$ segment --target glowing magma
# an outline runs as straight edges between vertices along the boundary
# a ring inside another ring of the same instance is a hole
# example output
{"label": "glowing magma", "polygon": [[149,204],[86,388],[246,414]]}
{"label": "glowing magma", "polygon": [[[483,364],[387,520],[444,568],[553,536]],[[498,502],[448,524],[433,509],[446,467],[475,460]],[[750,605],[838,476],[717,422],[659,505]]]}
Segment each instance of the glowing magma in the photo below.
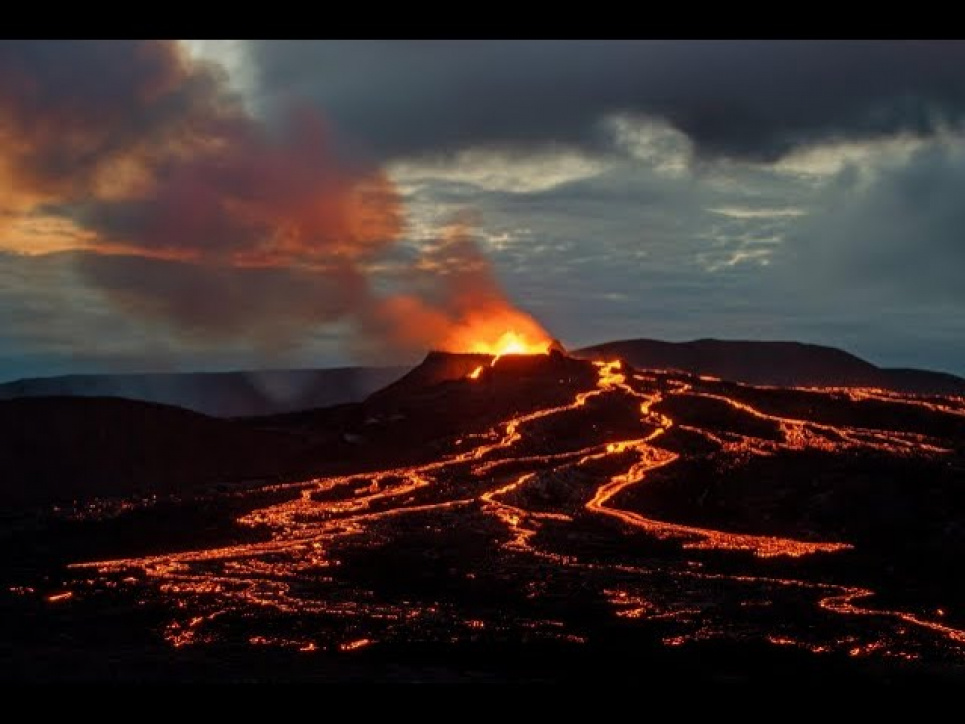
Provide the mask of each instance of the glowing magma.
{"label": "glowing magma", "polygon": [[[845,551],[852,545],[841,541],[817,541],[721,530],[653,518],[631,507],[626,492],[653,479],[653,474],[695,454],[672,438],[677,431],[704,437],[721,463],[790,450],[821,450],[849,456],[863,450],[893,456],[946,454],[917,433],[843,426],[771,414],[733,396],[733,385],[652,370],[636,371],[620,360],[594,361],[595,379],[573,384],[572,397],[510,413],[484,432],[465,435],[449,452],[422,463],[253,488],[254,494],[288,492],[283,499],[249,511],[237,522],[269,532],[264,538],[213,548],[71,565],[96,572],[88,581],[96,586],[157,584],[158,595],[174,597],[178,614],[162,635],[175,647],[212,643],[234,634],[220,621],[244,622],[248,644],[289,646],[304,652],[327,650],[347,653],[384,640],[440,629],[455,642],[505,619],[481,618],[452,604],[421,605],[406,599],[372,599],[369,594],[337,596],[320,581],[319,570],[329,569],[333,588],[352,585],[336,578],[346,538],[377,552],[402,531],[434,532],[455,525],[482,532],[500,548],[469,560],[516,577],[536,570],[541,581],[574,572],[587,588],[600,582],[619,619],[646,619],[688,627],[661,639],[667,646],[720,637],[760,635],[773,645],[799,645],[815,653],[842,649],[857,657],[876,651],[905,658],[917,655],[921,633],[935,636],[943,655],[962,656],[965,631],[920,613],[873,607],[872,589],[818,580],[704,571],[711,558],[691,558],[690,550],[736,551],[762,558],[792,558]],[[779,590],[813,591],[822,612],[878,621],[829,644],[819,632],[799,638],[778,615],[760,616],[752,629],[739,617],[736,630],[714,611],[728,611],[710,596],[721,585],[758,586],[763,605],[771,606]],[[669,399],[716,398],[740,415],[771,420],[780,432],[776,440],[684,423],[670,417],[662,403]],[[629,437],[592,435],[569,442],[559,441],[542,454],[538,446],[556,421],[579,420],[572,414],[599,413],[618,400],[640,413]],[[635,565],[639,537],[584,560],[575,544],[582,539],[603,540],[606,532],[680,541],[683,568],[671,563]],[[568,623],[533,618],[542,635],[585,641]],[[620,528],[585,527],[587,514],[607,516]],[[49,593],[47,602],[69,607],[73,591]],[[498,537],[479,514],[493,516],[505,530]],[[558,589],[533,587],[527,597],[551,596]],[[944,404],[965,416],[965,403],[946,398]],[[346,624],[314,626],[312,616]],[[904,405],[933,404],[902,397]],[[469,376],[485,374],[487,365],[479,365]],[[539,567],[526,569],[526,556]],[[878,391],[864,390],[855,394],[880,395]],[[557,541],[568,541],[562,553]]]}
{"label": "glowing magma", "polygon": [[506,331],[494,343],[487,341],[479,341],[473,344],[470,351],[474,353],[492,354],[498,356],[509,354],[544,354],[548,352],[551,342],[548,338],[533,340],[524,334],[511,331]]}
{"label": "glowing magma", "polygon": [[[506,331],[493,342],[484,339],[474,342],[467,350],[472,353],[494,355],[490,365],[494,367],[496,363],[503,355],[525,355],[548,354],[553,341],[542,331],[539,341],[533,341],[533,339],[515,331]],[[479,379],[483,370],[483,366],[479,365],[468,375],[468,379]]]}
{"label": "glowing magma", "polygon": [[547,354],[553,342],[552,338],[534,318],[522,311],[507,307],[494,309],[484,309],[472,314],[450,331],[442,346],[447,351],[465,353],[488,354],[497,357],[508,354]]}

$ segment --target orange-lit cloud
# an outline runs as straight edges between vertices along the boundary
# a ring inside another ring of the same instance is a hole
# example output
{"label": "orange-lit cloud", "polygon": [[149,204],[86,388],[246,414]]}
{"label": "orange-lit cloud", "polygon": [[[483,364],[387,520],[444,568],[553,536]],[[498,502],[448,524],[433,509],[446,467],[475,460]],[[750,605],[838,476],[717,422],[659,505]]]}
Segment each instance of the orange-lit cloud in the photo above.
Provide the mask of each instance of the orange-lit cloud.
{"label": "orange-lit cloud", "polygon": [[8,192],[0,202],[0,250],[32,255],[76,250],[80,275],[125,311],[170,324],[201,341],[234,336],[277,347],[297,340],[312,325],[344,320],[356,323],[362,347],[387,351],[436,347],[467,350],[513,332],[538,344],[549,337],[531,317],[513,308],[500,290],[487,260],[480,254],[465,223],[453,227],[400,274],[407,291],[386,297],[375,292],[367,270],[400,239],[405,222],[400,196],[385,172],[338,149],[319,111],[305,107],[293,109],[283,123],[271,128],[251,117],[231,91],[218,67],[191,59],[173,41],[119,42],[0,43],[0,166],[0,182]]}
{"label": "orange-lit cloud", "polygon": [[448,226],[436,242],[425,247],[422,254],[408,271],[410,284],[423,292],[398,294],[378,299],[364,323],[364,328],[377,343],[410,350],[433,348],[457,352],[497,353],[501,348],[500,341],[508,333],[516,335],[529,353],[547,351],[553,339],[535,319],[512,304],[498,283],[488,260],[481,252],[472,235],[472,217],[464,216]]}

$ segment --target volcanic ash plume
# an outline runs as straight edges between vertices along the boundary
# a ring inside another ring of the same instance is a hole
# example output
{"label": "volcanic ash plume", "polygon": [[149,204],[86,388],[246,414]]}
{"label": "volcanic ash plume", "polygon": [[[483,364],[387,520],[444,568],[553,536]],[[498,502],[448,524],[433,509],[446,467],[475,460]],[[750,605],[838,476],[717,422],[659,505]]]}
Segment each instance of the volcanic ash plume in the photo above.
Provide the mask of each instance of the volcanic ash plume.
{"label": "volcanic ash plume", "polygon": [[81,275],[125,311],[164,322],[199,344],[239,338],[271,350],[298,342],[316,325],[344,321],[357,332],[356,350],[382,355],[431,347],[457,351],[545,351],[551,339],[532,317],[514,308],[499,288],[489,264],[473,242],[466,220],[454,225],[413,261],[391,265],[403,292],[386,296],[375,293],[371,271],[399,239],[405,222],[400,197],[390,179],[378,167],[340,152],[317,109],[293,109],[282,126],[269,128],[248,114],[230,91],[218,67],[187,58],[177,43],[164,41],[122,42],[0,42],[0,137],[8,141],[0,151],[0,179],[16,190],[0,202],[0,217],[51,220],[71,231],[54,242],[31,234],[9,235],[1,246],[22,253],[73,251]]}
{"label": "volcanic ash plume", "polygon": [[410,286],[423,291],[421,296],[415,293],[401,294],[378,300],[369,317],[364,320],[363,329],[370,339],[394,349],[417,350],[431,348],[454,352],[469,352],[491,354],[547,352],[553,341],[544,328],[530,315],[514,307],[500,287],[488,260],[481,252],[471,234],[471,218],[463,216],[445,229],[439,240],[425,246],[419,259],[405,273]]}

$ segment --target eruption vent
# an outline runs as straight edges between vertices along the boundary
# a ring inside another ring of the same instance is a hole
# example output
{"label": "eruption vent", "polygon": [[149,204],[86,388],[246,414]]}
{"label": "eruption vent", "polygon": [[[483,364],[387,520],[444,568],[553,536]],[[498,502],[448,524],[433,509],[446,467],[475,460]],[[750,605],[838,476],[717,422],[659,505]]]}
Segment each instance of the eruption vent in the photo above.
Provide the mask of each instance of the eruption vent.
{"label": "eruption vent", "polygon": [[408,282],[419,291],[413,294],[399,294],[378,300],[373,314],[363,320],[368,340],[393,349],[403,349],[413,352],[431,349],[457,353],[485,354],[497,357],[506,354],[547,354],[554,344],[553,338],[535,318],[513,305],[498,283],[489,260],[482,254],[472,235],[472,219],[462,215],[445,228],[438,241],[426,245],[420,258],[406,274]]}

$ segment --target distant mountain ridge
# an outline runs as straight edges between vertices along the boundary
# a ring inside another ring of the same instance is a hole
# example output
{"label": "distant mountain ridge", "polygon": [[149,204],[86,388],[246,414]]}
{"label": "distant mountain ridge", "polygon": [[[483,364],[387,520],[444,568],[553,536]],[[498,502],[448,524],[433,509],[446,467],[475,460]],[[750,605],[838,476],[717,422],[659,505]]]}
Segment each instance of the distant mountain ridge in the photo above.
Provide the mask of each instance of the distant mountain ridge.
{"label": "distant mountain ridge", "polygon": [[20,379],[0,385],[0,400],[27,397],[67,396],[72,397],[117,397],[176,406],[204,414],[219,417],[262,416],[359,401],[405,374],[410,367],[343,367],[323,369],[245,371],[198,373],[99,374]]}
{"label": "distant mountain ridge", "polygon": [[852,354],[833,347],[795,342],[701,339],[688,342],[668,342],[644,338],[610,342],[583,348],[572,352],[576,356],[591,358],[622,358],[635,367],[673,369],[695,374],[711,375],[727,380],[762,385],[797,386],[849,386],[880,387],[909,393],[965,395],[965,379],[951,374],[926,370],[880,368]]}
{"label": "distant mountain ridge", "polygon": [[[409,388],[462,377],[489,360],[488,356],[429,353],[426,362],[414,367],[348,367],[319,369],[181,373],[79,375],[26,379],[0,384],[0,400],[30,397],[117,397],[180,407],[215,417],[263,417],[358,402],[372,395],[397,394]],[[702,339],[688,342],[671,342],[649,339],[628,339],[590,346],[569,353],[582,358],[623,358],[635,367],[671,369],[752,384],[790,386],[856,386],[877,387],[918,394],[965,395],[965,379],[952,374],[918,369],[882,368],[837,348],[794,342]]]}

